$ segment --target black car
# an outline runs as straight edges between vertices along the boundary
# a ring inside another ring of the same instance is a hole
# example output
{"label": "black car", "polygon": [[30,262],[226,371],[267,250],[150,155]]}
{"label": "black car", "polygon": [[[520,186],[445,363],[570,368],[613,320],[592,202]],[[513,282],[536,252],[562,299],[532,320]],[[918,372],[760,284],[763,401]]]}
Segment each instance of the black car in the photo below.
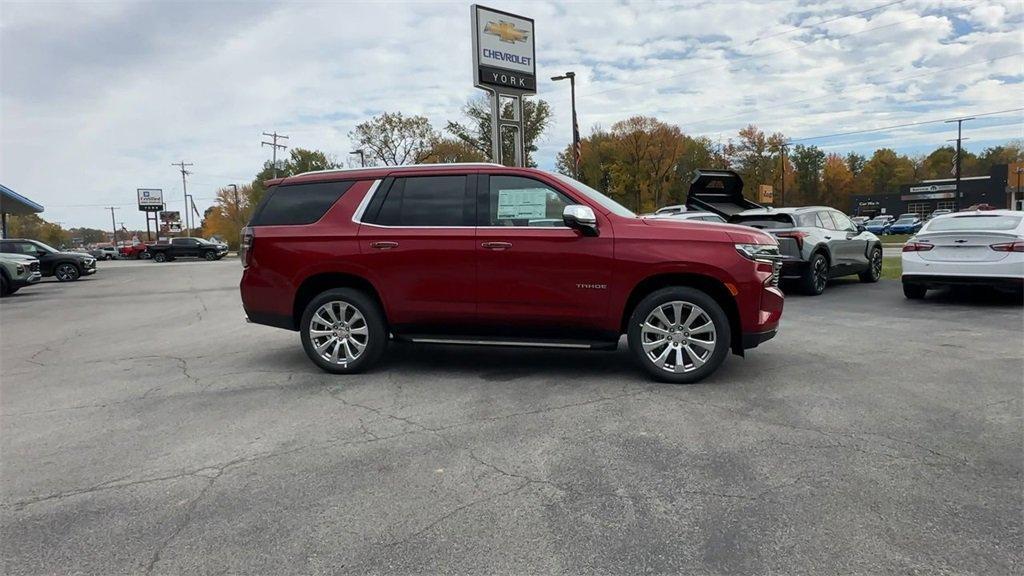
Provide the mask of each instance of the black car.
{"label": "black car", "polygon": [[879,238],[837,210],[823,206],[774,208],[763,207],[744,198],[742,194],[743,183],[739,175],[729,170],[711,171],[698,170],[687,197],[687,207],[719,213],[730,223],[749,226],[760,229],[775,236],[779,243],[782,281],[796,284],[802,292],[811,295],[822,294],[830,278],[856,274],[863,282],[877,282],[881,276],[883,263],[882,246]]}
{"label": "black car", "polygon": [[183,237],[179,238],[172,238],[170,243],[150,245],[148,251],[155,262],[164,262],[183,257],[201,258],[209,261],[218,260],[224,257],[228,251],[228,246],[221,244],[215,244],[200,238]]}
{"label": "black car", "polygon": [[44,243],[35,240],[25,239],[2,239],[0,243],[0,252],[28,255],[38,259],[42,276],[53,276],[62,282],[78,280],[82,276],[90,275],[96,273],[96,259],[88,254],[73,252],[62,252]]}

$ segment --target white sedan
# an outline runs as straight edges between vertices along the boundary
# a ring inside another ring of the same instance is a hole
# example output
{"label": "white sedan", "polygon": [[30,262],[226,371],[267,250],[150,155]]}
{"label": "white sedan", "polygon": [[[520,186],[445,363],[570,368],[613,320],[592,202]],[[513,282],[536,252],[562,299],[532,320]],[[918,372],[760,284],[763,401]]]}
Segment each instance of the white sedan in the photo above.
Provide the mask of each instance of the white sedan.
{"label": "white sedan", "polygon": [[921,230],[904,245],[902,251],[902,281],[905,297],[912,299],[923,298],[929,288],[951,285],[982,285],[1019,290],[1024,289],[1024,212],[1004,210],[961,212],[937,216],[926,223]]}

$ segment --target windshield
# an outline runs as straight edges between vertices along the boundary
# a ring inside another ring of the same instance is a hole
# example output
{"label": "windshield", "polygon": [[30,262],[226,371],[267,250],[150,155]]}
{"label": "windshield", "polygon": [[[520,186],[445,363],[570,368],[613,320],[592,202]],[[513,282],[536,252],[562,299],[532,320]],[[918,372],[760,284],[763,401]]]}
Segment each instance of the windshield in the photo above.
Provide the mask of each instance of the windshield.
{"label": "windshield", "polygon": [[636,214],[602,193],[572,178],[558,173],[549,172],[554,176],[561,181],[613,213],[619,216],[626,217],[636,217]]}
{"label": "windshield", "polygon": [[884,223],[888,221],[888,219],[880,217],[870,220],[869,224],[870,223],[875,223],[879,224]]}
{"label": "windshield", "polygon": [[898,221],[898,223],[912,223],[917,220],[916,219],[915,217],[901,217]]}
{"label": "windshield", "polygon": [[48,245],[38,241],[33,241],[33,245],[34,244],[39,248],[45,251],[51,253],[55,253],[59,251]]}
{"label": "windshield", "polygon": [[1023,217],[1012,215],[972,215],[970,216],[956,216],[933,220],[928,228],[928,232],[945,231],[995,230],[1014,230],[1020,223]]}

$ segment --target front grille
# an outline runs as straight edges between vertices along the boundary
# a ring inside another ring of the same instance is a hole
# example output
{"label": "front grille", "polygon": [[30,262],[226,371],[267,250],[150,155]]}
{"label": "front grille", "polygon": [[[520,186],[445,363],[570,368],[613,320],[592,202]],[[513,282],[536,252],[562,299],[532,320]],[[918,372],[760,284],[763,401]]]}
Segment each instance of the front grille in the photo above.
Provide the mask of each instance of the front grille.
{"label": "front grille", "polygon": [[38,272],[40,268],[39,267],[39,263],[38,261],[34,261],[29,264],[29,270],[33,272]]}
{"label": "front grille", "polygon": [[780,279],[782,264],[781,260],[774,260],[772,266],[772,273],[770,277],[766,280],[765,285],[773,287],[778,287]]}

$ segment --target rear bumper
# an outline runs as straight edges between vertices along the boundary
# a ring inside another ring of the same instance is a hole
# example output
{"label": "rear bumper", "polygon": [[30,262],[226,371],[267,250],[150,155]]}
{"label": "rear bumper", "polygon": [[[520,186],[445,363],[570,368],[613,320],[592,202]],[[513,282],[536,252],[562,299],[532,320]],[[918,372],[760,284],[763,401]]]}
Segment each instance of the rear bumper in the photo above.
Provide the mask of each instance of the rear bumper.
{"label": "rear bumper", "polygon": [[994,276],[969,276],[905,274],[901,277],[903,284],[917,285],[931,287],[960,285],[964,286],[987,286],[1010,289],[1024,289],[1024,277]]}
{"label": "rear bumper", "polygon": [[808,262],[799,258],[791,256],[782,256],[781,261],[782,265],[780,273],[780,277],[785,278],[798,278],[802,276],[807,268]]}
{"label": "rear bumper", "polygon": [[246,319],[248,322],[270,326],[295,331],[296,327],[293,320],[290,316],[269,313],[253,312],[246,311]]}

